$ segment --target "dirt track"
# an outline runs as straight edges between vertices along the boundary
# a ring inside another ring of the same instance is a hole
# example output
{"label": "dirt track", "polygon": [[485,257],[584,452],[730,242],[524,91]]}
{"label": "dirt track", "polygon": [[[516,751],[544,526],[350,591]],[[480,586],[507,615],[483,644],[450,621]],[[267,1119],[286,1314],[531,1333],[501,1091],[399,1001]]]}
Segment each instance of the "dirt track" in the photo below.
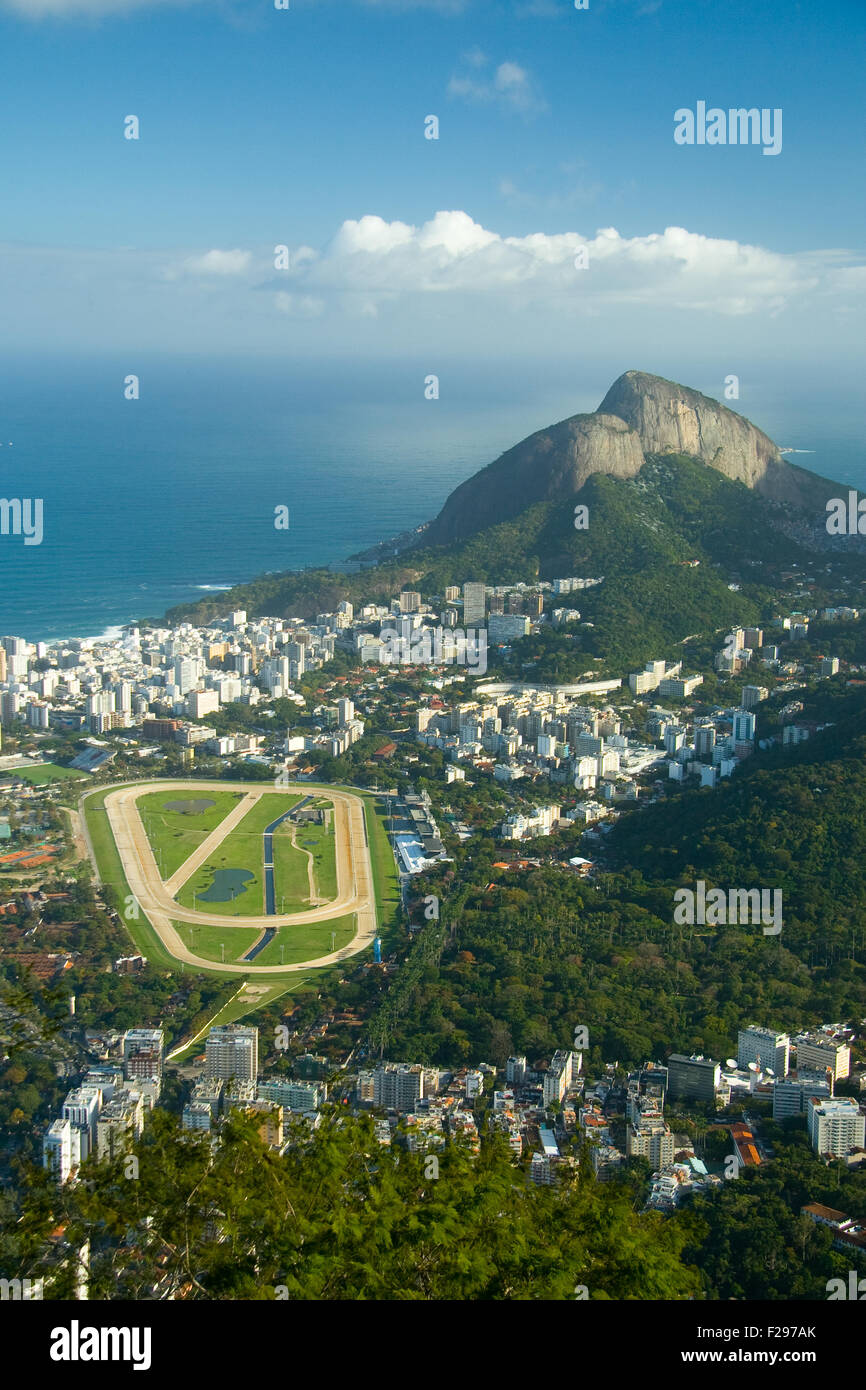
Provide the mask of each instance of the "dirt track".
{"label": "dirt track", "polygon": [[[138,783],[120,788],[105,797],[105,809],[131,892],[170,954],[180,961],[214,971],[264,977],[300,971],[337,962],[369,948],[376,934],[376,914],[370,858],[366,841],[363,803],[357,796],[325,786],[313,788],[302,782],[276,788],[272,782],[248,788],[236,814],[234,809],[166,884],[162,880],[136,804],[141,796],[157,791],[188,791],[206,784],[167,780]],[[186,869],[197,858],[203,863],[238,821],[263,794],[283,791],[290,792],[318,790],[333,800],[335,811],[335,849],[338,889],[337,897],[326,905],[293,914],[233,918],[185,908],[173,900],[172,894],[188,876]],[[218,963],[197,956],[187,947],[173,925],[173,921],[225,927],[276,927],[323,922],[355,912],[357,932],[350,943],[338,952],[289,965],[260,966],[245,962]],[[238,782],[209,782],[205,785],[215,790],[240,790]]]}

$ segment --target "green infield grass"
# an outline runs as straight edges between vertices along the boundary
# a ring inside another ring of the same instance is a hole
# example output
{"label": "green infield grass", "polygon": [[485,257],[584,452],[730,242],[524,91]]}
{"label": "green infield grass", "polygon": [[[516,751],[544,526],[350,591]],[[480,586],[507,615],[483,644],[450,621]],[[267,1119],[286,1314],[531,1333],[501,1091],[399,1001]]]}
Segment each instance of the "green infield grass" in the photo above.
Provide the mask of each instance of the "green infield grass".
{"label": "green infield grass", "polygon": [[[255,957],[254,965],[288,965],[330,954],[332,949],[337,951],[348,945],[355,935],[356,928],[355,913],[330,920],[278,927],[275,938]],[[332,948],[332,933],[336,934]]]}
{"label": "green infield grass", "polygon": [[184,907],[231,916],[259,916],[265,913],[263,882],[263,832],[266,826],[291,807],[298,798],[282,793],[265,793],[250,809],[238,824],[215,849],[213,853],[182,886],[175,899]]}
{"label": "green infield grass", "polygon": [[[202,782],[192,785],[189,792],[164,791],[147,794],[138,799],[136,805],[153,851],[163,880],[170,878],[192,853],[236,806],[245,791],[209,791],[206,784]],[[180,805],[187,805],[188,810],[168,809]]]}

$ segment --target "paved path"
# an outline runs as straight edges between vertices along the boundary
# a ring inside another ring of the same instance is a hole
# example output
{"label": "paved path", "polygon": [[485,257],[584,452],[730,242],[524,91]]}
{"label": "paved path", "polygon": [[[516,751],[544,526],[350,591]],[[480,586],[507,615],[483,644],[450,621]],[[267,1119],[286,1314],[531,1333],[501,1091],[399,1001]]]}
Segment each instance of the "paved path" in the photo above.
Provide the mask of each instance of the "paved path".
{"label": "paved path", "polygon": [[[207,786],[220,791],[239,790],[238,782],[168,781],[138,782],[120,787],[105,797],[105,809],[130,889],[169,953],[178,960],[216,972],[268,976],[300,971],[341,961],[370,947],[377,933],[375,897],[362,801],[355,795],[323,785],[314,789],[332,799],[335,812],[335,850],[338,886],[337,897],[325,905],[294,914],[237,917],[188,909],[173,901],[168,884],[163,883],[136,805],[138,798],[156,791],[189,791]],[[174,921],[219,926],[231,931],[234,927],[280,927],[329,921],[354,912],[357,927],[351,943],[337,951],[314,959],[283,966],[257,966],[243,962],[215,962],[195,955],[174,927]],[[245,809],[264,794],[282,791],[294,793],[309,789],[309,784],[297,783],[279,787],[267,782],[248,791],[243,803]],[[227,817],[217,829],[225,830]]]}

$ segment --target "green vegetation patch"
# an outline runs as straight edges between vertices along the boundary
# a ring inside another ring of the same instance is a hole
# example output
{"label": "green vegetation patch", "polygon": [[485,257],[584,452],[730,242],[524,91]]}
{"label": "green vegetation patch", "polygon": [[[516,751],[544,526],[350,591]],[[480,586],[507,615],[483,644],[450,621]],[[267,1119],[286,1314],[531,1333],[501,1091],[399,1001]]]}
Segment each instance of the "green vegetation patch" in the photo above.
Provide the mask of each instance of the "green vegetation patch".
{"label": "green vegetation patch", "polygon": [[[209,960],[231,962],[240,961],[262,933],[257,927],[214,926],[175,921],[173,925],[184,943],[195,954]],[[221,947],[225,948],[223,956]]]}
{"label": "green vegetation patch", "polygon": [[[278,914],[302,911],[310,908],[310,885],[308,867],[310,862],[307,852],[292,843],[292,828],[285,822],[273,834],[273,855],[276,910]],[[306,827],[300,833],[297,827],[295,833],[306,835]]]}
{"label": "green vegetation patch", "polygon": [[319,897],[332,900],[337,896],[337,868],[336,864],[334,818],[332,813],[326,825],[307,825],[299,827],[296,838],[299,844],[312,854],[314,863],[314,876]]}
{"label": "green vegetation patch", "polygon": [[86,775],[78,770],[51,763],[17,767],[9,770],[9,775],[35,785],[42,785],[61,780],[82,780]]}
{"label": "green vegetation patch", "polygon": [[197,801],[201,808],[195,815],[177,808],[196,804],[196,799],[181,800],[175,792],[155,792],[140,797],[136,804],[163,879],[169,879],[235,807],[245,792],[241,789],[234,791],[214,792],[209,798]]}
{"label": "green vegetation patch", "polygon": [[[292,807],[299,798],[281,793],[264,793],[208,858],[180,889],[175,899],[184,907],[196,909],[204,902],[207,911],[224,913],[228,916],[264,916],[263,832],[268,825]],[[233,898],[229,892],[224,899],[204,897],[213,886],[221,893],[223,882],[230,882],[226,875],[244,870],[252,876],[244,882],[242,892],[235,890]]]}
{"label": "green vegetation patch", "polygon": [[255,965],[288,965],[323,956],[342,949],[350,943],[356,933],[356,922],[355,913],[330,920],[280,927],[272,941],[255,958]]}

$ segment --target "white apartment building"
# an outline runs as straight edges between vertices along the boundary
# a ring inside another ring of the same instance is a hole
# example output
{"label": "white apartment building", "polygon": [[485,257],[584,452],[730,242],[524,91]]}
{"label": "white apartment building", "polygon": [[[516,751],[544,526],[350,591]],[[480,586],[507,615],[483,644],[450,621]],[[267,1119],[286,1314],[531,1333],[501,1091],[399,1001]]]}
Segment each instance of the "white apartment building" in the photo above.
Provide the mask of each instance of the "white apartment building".
{"label": "white apartment building", "polygon": [[67,1119],[58,1118],[52,1122],[43,1138],[43,1166],[53,1173],[58,1183],[62,1184],[68,1181],[77,1165],[77,1138],[74,1134],[71,1122]]}
{"label": "white apartment building", "polygon": [[200,719],[211,713],[218,711],[220,704],[220,691],[215,689],[200,689],[192,692],[187,696],[186,705],[188,716],[194,719]]}
{"label": "white apartment building", "polygon": [[560,1103],[565,1095],[572,1081],[574,1072],[574,1054],[570,1051],[562,1050],[554,1053],[547,1071],[544,1076],[543,1087],[543,1102],[546,1107],[555,1102]]}
{"label": "white apartment building", "polygon": [[258,1032],[256,1028],[237,1025],[225,1025],[212,1028],[207,1038],[205,1073],[207,1079],[255,1081],[258,1073]]}
{"label": "white apartment building", "polygon": [[647,1158],[655,1172],[672,1163],[674,1158],[674,1137],[667,1124],[661,1117],[652,1121],[643,1116],[638,1127],[630,1123],[627,1125],[626,1150],[628,1157],[637,1156]]}
{"label": "white apartment building", "polygon": [[813,1070],[823,1070],[827,1068],[832,1069],[834,1081],[844,1080],[848,1077],[850,1070],[850,1048],[844,1039],[834,1038],[827,1032],[797,1034],[794,1040],[797,1052],[797,1066]]}
{"label": "white apartment building", "polygon": [[78,1146],[78,1159],[83,1160],[94,1150],[96,1143],[97,1123],[102,1103],[102,1093],[99,1087],[86,1085],[69,1090],[62,1107],[62,1119],[69,1121],[75,1132],[75,1139]]}
{"label": "white apartment building", "polygon": [[144,1097],[137,1091],[131,1089],[116,1091],[112,1099],[102,1110],[97,1121],[97,1157],[100,1161],[106,1158],[113,1158],[128,1152],[132,1144],[142,1133],[144,1117]]}
{"label": "white apartment building", "polygon": [[184,1105],[182,1116],[182,1129],[186,1131],[210,1131],[212,1123],[212,1113],[211,1108],[206,1102],[190,1101]]}
{"label": "white apartment building", "polygon": [[822,1102],[833,1098],[832,1076],[829,1071],[822,1073],[799,1072],[786,1079],[777,1079],[773,1086],[773,1119],[778,1120],[791,1116],[807,1113],[810,1101],[816,1097]]}
{"label": "white apartment building", "polygon": [[291,1080],[273,1080],[260,1082],[257,1089],[257,1099],[273,1102],[292,1111],[311,1112],[317,1111],[327,1095],[327,1088],[323,1083]]}
{"label": "white apartment building", "polygon": [[783,1078],[788,1075],[790,1058],[790,1037],[785,1033],[758,1027],[752,1026],[738,1031],[737,1063],[739,1068],[747,1068],[750,1063],[755,1063],[761,1071],[772,1070],[777,1077]]}
{"label": "white apartment building", "polygon": [[807,1113],[809,1133],[813,1149],[818,1155],[845,1158],[851,1150],[863,1148],[866,1137],[866,1117],[861,1113],[855,1100],[851,1098],[840,1098],[830,1101],[822,1101],[817,1097],[809,1102]]}
{"label": "white apartment building", "polygon": [[560,805],[550,805],[543,807],[535,807],[528,816],[518,812],[507,817],[502,826],[502,838],[508,840],[519,840],[550,835],[558,826],[561,810]]}
{"label": "white apartment building", "polygon": [[373,1101],[376,1106],[409,1113],[413,1112],[417,1101],[425,1096],[425,1083],[424,1068],[418,1064],[396,1063],[383,1063],[375,1069],[373,1077]]}

